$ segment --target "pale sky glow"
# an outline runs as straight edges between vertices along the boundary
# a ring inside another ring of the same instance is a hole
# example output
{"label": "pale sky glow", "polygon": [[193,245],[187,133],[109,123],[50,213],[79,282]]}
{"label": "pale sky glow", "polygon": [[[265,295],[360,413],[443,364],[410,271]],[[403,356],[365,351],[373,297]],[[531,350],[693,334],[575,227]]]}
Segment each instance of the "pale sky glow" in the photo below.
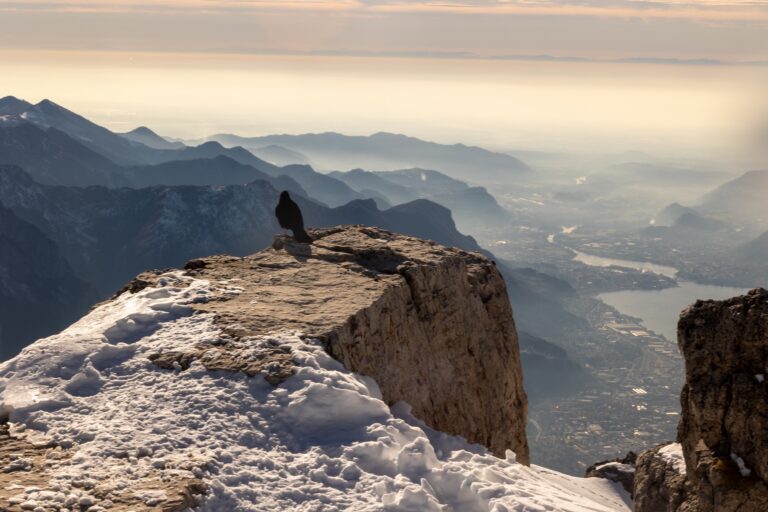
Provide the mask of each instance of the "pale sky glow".
{"label": "pale sky glow", "polygon": [[0,48],[246,53],[283,52],[360,54],[365,53],[405,54],[409,53],[460,54],[484,57],[549,55],[584,58],[638,58],[713,59],[735,62],[768,61],[768,0],[447,0],[435,1],[411,0],[100,0],[28,0],[0,3],[2,22]]}
{"label": "pale sky glow", "polygon": [[252,134],[334,131],[363,134],[386,130],[447,142],[464,142],[499,147],[550,149],[684,147],[690,152],[728,148],[764,120],[764,92],[768,86],[768,0],[480,0],[476,1],[370,0],[82,0],[0,1],[0,95],[11,94],[33,101],[48,97],[120,131],[145,124],[167,135],[198,137],[224,131]]}
{"label": "pale sky glow", "polygon": [[744,67],[497,61],[449,59],[259,56],[208,54],[26,52],[0,53],[0,57],[10,64],[2,82],[9,92],[35,102],[47,96],[117,131],[126,131],[144,123],[166,135],[195,138],[223,131],[249,135],[334,131],[353,134],[393,131],[448,143],[463,142],[498,148],[521,148],[576,151],[619,150],[646,148],[695,152],[731,149],[761,92],[751,86],[768,77],[768,69]]}
{"label": "pale sky glow", "polygon": [[251,11],[300,9],[407,12],[439,12],[550,13],[554,15],[571,14],[631,16],[635,15],[640,17],[659,16],[723,19],[752,19],[756,16],[765,16],[768,9],[768,0],[732,0],[585,0],[581,1],[553,0],[406,1],[396,0],[158,0],[151,2],[144,0],[81,0],[74,2],[59,0],[28,0],[23,2],[0,2],[0,8],[6,10],[106,12],[157,11],[167,10],[180,11]]}

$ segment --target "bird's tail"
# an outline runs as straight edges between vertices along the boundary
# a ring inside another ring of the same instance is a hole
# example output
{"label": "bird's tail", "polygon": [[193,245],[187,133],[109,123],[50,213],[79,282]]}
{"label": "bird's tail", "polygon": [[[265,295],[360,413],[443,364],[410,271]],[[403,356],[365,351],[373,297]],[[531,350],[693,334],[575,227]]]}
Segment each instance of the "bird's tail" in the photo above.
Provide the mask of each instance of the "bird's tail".
{"label": "bird's tail", "polygon": [[299,229],[301,230],[295,230],[294,233],[294,238],[297,242],[310,244],[312,243],[312,239],[304,229]]}

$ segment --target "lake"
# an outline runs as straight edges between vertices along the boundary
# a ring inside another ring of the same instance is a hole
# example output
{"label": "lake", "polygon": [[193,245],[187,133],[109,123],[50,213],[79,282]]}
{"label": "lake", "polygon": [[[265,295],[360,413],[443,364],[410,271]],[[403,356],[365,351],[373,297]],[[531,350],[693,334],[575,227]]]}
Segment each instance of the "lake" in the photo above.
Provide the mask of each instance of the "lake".
{"label": "lake", "polygon": [[[671,341],[676,341],[677,321],[683,309],[700,299],[720,300],[744,294],[749,290],[741,288],[705,285],[687,281],[678,281],[678,287],[659,290],[627,290],[598,294],[599,299],[626,315],[642,319],[646,328],[664,336]],[[602,267],[615,266],[635,269],[646,272],[651,272],[672,278],[676,278],[678,270],[672,267],[645,262],[641,262],[596,256],[574,250],[575,255],[574,260],[592,266]]]}
{"label": "lake", "polygon": [[634,269],[644,272],[650,272],[675,279],[678,272],[677,268],[646,262],[642,262],[596,256],[571,249],[575,254],[573,260],[578,261],[590,266],[603,267],[615,266]]}
{"label": "lake", "polygon": [[661,290],[631,290],[603,293],[597,297],[624,314],[643,319],[645,327],[664,336],[671,341],[676,341],[677,323],[681,312],[689,305],[700,299],[711,299],[720,300],[744,294],[749,290],[738,288],[704,285],[691,282],[681,281],[678,287]]}

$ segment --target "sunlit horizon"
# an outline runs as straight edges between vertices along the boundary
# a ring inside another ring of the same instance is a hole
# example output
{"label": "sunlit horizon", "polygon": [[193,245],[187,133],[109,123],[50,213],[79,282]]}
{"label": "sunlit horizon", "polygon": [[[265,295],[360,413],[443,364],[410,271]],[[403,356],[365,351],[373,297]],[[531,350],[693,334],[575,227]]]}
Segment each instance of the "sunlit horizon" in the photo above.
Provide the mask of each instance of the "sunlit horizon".
{"label": "sunlit horizon", "polygon": [[8,66],[3,92],[34,102],[48,98],[120,133],[144,124],[165,136],[196,139],[223,132],[252,136],[280,133],[337,132],[361,136],[381,131],[402,133],[439,142],[475,144],[499,149],[580,152],[604,152],[638,150],[701,153],[738,153],[746,143],[761,92],[759,86],[768,75],[768,68],[743,66],[702,66],[637,63],[555,62],[341,56],[316,56],[111,52],[43,52],[29,51],[0,51]]}

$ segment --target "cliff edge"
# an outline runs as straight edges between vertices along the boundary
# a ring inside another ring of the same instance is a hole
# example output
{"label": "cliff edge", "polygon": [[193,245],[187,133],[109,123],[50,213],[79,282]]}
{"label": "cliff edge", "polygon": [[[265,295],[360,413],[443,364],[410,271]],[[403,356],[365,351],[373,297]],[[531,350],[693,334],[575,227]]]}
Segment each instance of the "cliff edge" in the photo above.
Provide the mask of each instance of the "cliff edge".
{"label": "cliff edge", "polygon": [[[517,335],[504,281],[492,262],[483,256],[375,228],[355,226],[311,231],[314,245],[299,244],[287,237],[277,237],[273,248],[245,258],[217,257],[195,260],[188,264],[187,273],[195,278],[233,283],[243,291],[236,295],[196,306],[197,310],[215,313],[217,324],[235,339],[289,329],[323,342],[330,354],[350,370],[374,378],[388,404],[404,401],[411,405],[414,415],[431,427],[485,446],[499,456],[512,449],[521,463],[529,463],[529,453],[525,431],[527,402],[523,387]],[[292,373],[291,358],[277,355],[255,365],[246,361],[237,345],[212,347],[200,344],[187,352],[158,355],[154,361],[163,365],[200,359],[210,369],[243,370],[253,374],[263,370],[275,384]]]}

